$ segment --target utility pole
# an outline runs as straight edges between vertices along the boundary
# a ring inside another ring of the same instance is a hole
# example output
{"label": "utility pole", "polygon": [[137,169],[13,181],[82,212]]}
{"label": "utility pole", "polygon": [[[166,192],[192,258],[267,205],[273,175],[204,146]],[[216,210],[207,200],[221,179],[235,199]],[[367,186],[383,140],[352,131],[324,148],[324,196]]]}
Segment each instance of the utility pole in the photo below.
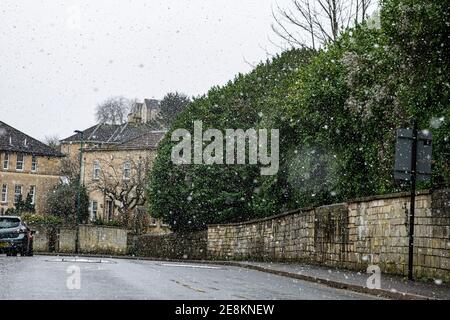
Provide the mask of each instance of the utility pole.
{"label": "utility pole", "polygon": [[408,220],[409,225],[407,226],[408,236],[408,280],[414,280],[414,232],[416,185],[416,181],[430,181],[432,173],[432,134],[427,130],[419,131],[417,123],[417,119],[412,119],[412,129],[408,128],[398,129],[397,134],[394,171],[394,176],[395,180],[409,183],[411,188],[410,193],[410,206]]}
{"label": "utility pole", "polygon": [[416,176],[417,172],[416,168],[417,160],[417,142],[418,138],[417,121],[416,119],[413,120],[412,139],[412,143],[411,166],[411,201],[410,205],[409,226],[409,239],[408,262],[408,280],[413,280],[413,268],[414,246],[414,229],[415,207],[416,181]]}
{"label": "utility pole", "polygon": [[75,253],[78,254],[79,252],[79,227],[81,212],[81,191],[84,184],[83,169],[83,155],[84,139],[84,135],[82,131],[77,130],[74,132],[80,135],[80,151],[79,162],[80,170],[79,174],[80,174],[78,185],[77,200],[77,213],[75,221],[76,221],[76,228],[75,249]]}

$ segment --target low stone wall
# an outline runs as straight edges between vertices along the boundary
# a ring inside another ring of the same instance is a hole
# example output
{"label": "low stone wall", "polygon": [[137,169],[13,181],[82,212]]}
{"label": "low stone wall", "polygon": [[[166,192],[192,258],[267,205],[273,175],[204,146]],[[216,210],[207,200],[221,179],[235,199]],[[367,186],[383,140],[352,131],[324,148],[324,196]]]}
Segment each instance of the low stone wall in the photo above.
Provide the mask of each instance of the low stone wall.
{"label": "low stone wall", "polygon": [[164,235],[143,235],[135,238],[134,250],[134,254],[141,256],[166,259],[179,259],[202,260],[207,258],[207,231],[201,231],[199,232],[178,234],[176,233]]}
{"label": "low stone wall", "polygon": [[[212,225],[208,227],[208,257],[214,259],[220,259],[286,261],[302,261],[330,266],[341,267],[357,270],[365,270],[369,264],[378,264],[383,272],[407,275],[408,247],[407,215],[410,201],[409,194],[399,193],[354,200],[347,203],[293,211],[278,216],[242,223],[222,225]],[[450,190],[446,189],[433,192],[423,191],[416,197],[414,265],[415,276],[419,278],[438,278],[448,282],[450,278]]]}
{"label": "low stone wall", "polygon": [[111,227],[82,225],[79,230],[79,237],[80,253],[100,253],[123,254],[127,254],[127,235],[128,231],[125,229],[115,228]]}
{"label": "low stone wall", "polygon": [[75,252],[76,246],[76,241],[75,243],[76,235],[76,230],[72,228],[60,228],[58,233],[57,250],[58,252],[67,253],[71,253]]}
{"label": "low stone wall", "polygon": [[35,231],[35,233],[33,237],[33,249],[36,251],[50,252],[50,231],[47,227],[39,225],[31,225],[29,226],[31,230]]}
{"label": "low stone wall", "polygon": [[[80,225],[79,230],[79,253],[120,254],[127,254],[127,230],[118,228],[100,226],[86,225]],[[34,240],[34,251],[48,252],[53,251],[64,253],[74,253],[76,246],[76,231],[74,227],[70,228],[62,227],[55,231],[53,240],[51,231],[47,228],[36,226],[31,226],[31,229],[37,231]],[[53,245],[54,251],[52,248],[52,241]]]}

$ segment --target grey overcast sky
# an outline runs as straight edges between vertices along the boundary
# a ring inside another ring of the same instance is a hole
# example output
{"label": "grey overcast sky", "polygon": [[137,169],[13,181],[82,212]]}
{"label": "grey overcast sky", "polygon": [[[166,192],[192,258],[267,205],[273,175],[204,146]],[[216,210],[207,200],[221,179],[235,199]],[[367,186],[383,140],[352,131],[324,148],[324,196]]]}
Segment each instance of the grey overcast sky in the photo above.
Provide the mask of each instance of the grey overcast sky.
{"label": "grey overcast sky", "polygon": [[98,0],[92,1],[20,0],[1,0],[0,7],[0,120],[5,122],[39,139],[43,139],[47,135],[57,135],[61,138],[68,136],[76,129],[82,129],[95,124],[94,114],[95,106],[107,97],[121,95],[131,98],[162,98],[165,93],[177,90],[192,95],[204,94],[211,86],[224,84],[239,72],[248,72],[251,68],[248,62],[254,64],[267,58],[265,47],[273,54],[278,50],[267,39],[271,36],[272,6],[288,4],[289,0],[149,0]]}

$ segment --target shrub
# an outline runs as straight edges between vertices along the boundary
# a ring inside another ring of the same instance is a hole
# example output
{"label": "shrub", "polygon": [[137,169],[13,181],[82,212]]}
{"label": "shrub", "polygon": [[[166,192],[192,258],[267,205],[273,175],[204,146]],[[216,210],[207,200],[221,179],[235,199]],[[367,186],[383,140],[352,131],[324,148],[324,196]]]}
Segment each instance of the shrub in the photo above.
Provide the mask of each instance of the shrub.
{"label": "shrub", "polygon": [[[275,214],[288,209],[343,201],[350,198],[404,190],[404,186],[396,184],[393,179],[394,149],[397,128],[410,126],[411,118],[417,118],[421,129],[430,130],[433,134],[433,183],[423,183],[419,187],[438,187],[450,185],[450,145],[449,141],[450,121],[448,70],[448,44],[445,26],[449,13],[441,3],[428,1],[419,5],[413,0],[385,0],[381,12],[381,28],[363,24],[345,32],[338,41],[319,53],[303,50],[290,50],[258,66],[247,75],[240,74],[223,87],[213,87],[206,95],[196,98],[174,122],[167,136],[160,144],[157,158],[151,171],[148,194],[150,210],[153,216],[161,218],[176,231],[205,229],[206,224],[239,221]],[[203,120],[203,130],[210,128],[220,129],[278,128],[280,132],[280,170],[276,176],[260,176],[258,165],[174,165],[171,161],[171,151],[174,144],[169,138],[174,129],[183,128],[192,131],[193,120]]]}
{"label": "shrub", "polygon": [[109,220],[109,221],[101,219],[102,218],[97,218],[97,219],[93,221],[93,224],[97,226],[101,226],[118,227],[123,227],[123,225],[120,221],[114,220]]}
{"label": "shrub", "polygon": [[50,226],[54,226],[61,225],[63,221],[62,220],[61,218],[53,215],[41,215],[26,213],[28,214],[22,214],[21,216],[22,220],[26,222],[28,224],[35,225]]}

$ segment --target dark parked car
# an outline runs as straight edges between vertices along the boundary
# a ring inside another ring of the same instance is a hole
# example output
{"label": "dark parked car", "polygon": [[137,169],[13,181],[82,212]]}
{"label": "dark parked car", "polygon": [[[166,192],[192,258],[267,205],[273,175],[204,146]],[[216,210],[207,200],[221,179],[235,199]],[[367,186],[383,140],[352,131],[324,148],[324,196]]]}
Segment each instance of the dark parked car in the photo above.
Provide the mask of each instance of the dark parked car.
{"label": "dark parked car", "polygon": [[0,254],[5,253],[9,256],[15,256],[19,253],[23,256],[33,256],[33,236],[34,232],[31,231],[26,224],[22,221],[20,217],[12,216],[0,216]]}

